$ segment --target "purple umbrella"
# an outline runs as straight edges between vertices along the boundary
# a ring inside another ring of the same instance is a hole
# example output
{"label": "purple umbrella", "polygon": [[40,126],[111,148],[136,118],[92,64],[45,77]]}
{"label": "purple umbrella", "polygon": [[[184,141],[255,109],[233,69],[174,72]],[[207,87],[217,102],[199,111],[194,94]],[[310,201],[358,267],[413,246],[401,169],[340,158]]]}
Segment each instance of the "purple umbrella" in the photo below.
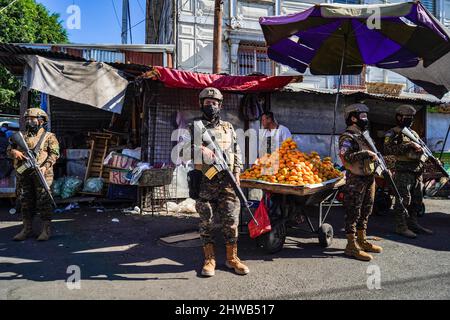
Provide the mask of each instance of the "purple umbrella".
{"label": "purple umbrella", "polygon": [[392,70],[403,75],[423,88],[428,92],[440,98],[450,90],[450,34],[440,22],[425,9],[420,1],[397,4],[366,5],[318,4],[302,12],[285,16],[261,17],[260,24],[268,46],[268,56],[273,60],[304,73],[308,67],[313,75],[339,75],[338,87],[335,108],[335,120],[341,85],[342,74],[361,74],[364,64]]}

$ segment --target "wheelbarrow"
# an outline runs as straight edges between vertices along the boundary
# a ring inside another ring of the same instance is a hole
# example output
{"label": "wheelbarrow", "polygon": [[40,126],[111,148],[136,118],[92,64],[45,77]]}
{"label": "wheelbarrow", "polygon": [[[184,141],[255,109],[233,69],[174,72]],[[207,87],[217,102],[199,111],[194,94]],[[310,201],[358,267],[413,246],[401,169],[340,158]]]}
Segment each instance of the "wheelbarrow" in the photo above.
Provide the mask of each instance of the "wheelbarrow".
{"label": "wheelbarrow", "polygon": [[[269,210],[269,217],[271,222],[272,230],[256,238],[257,244],[262,247],[269,253],[275,253],[281,251],[284,245],[289,229],[299,229],[300,225],[306,222],[311,232],[317,235],[319,244],[323,247],[329,247],[332,243],[334,234],[332,226],[325,222],[330,212],[332,207],[343,205],[338,200],[339,188],[345,184],[345,177],[330,180],[321,184],[302,186],[295,186],[272,183],[254,180],[241,180],[241,187],[245,188],[260,189],[264,191],[263,201],[265,201]],[[318,209],[317,224],[313,224],[311,215]]]}

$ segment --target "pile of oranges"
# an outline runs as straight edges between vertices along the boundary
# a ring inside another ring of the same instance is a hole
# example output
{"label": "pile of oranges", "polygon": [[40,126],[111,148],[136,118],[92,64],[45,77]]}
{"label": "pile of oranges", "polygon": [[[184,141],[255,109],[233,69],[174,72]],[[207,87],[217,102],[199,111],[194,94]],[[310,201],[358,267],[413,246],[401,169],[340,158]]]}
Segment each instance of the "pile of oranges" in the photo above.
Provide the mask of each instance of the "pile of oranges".
{"label": "pile of oranges", "polygon": [[320,183],[339,177],[343,175],[339,170],[335,169],[330,157],[326,157],[322,161],[318,153],[314,151],[309,154],[304,153],[298,150],[297,143],[290,138],[282,143],[281,147],[271,154],[267,154],[257,160],[253,166],[245,171],[241,176],[241,179],[260,180],[268,182],[301,186]]}

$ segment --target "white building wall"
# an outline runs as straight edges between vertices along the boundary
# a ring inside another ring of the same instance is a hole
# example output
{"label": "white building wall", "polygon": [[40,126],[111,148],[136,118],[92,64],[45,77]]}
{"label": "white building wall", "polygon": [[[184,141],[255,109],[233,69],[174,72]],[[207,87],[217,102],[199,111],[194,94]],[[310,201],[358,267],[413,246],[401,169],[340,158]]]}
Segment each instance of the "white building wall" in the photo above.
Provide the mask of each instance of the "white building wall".
{"label": "white building wall", "polygon": [[[317,3],[334,1],[326,0],[321,1],[313,0],[224,0],[223,28],[222,71],[232,74],[238,74],[238,52],[239,44],[243,41],[264,44],[264,40],[259,23],[259,16],[284,15],[302,11]],[[202,72],[212,73],[213,32],[214,16],[214,0],[178,0],[178,37],[177,59],[178,69]],[[369,66],[365,81],[372,82],[388,82],[405,84],[404,90],[411,91],[415,88],[407,79],[393,72]],[[302,86],[314,88],[334,87],[335,83],[333,77],[319,76],[313,76],[307,71],[304,75],[304,81]],[[450,0],[436,0],[438,16],[444,23],[450,24]],[[275,73],[279,75],[291,75],[299,73],[285,66],[276,65]],[[365,0],[364,3],[403,2],[403,0]]]}

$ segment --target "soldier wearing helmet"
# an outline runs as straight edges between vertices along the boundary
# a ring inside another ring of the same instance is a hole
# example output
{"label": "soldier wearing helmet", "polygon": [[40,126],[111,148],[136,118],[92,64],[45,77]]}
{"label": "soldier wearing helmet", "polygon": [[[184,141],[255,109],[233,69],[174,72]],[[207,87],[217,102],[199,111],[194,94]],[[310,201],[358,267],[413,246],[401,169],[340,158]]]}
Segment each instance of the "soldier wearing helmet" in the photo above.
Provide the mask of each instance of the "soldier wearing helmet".
{"label": "soldier wearing helmet", "polygon": [[[17,193],[20,201],[23,223],[23,228],[13,239],[21,242],[32,235],[32,221],[36,213],[39,212],[43,225],[42,231],[38,237],[38,241],[45,241],[49,239],[50,235],[50,225],[53,211],[51,201],[44,189],[39,183],[35,174],[25,172],[21,174],[17,171]],[[55,135],[47,131],[45,127],[48,121],[48,116],[46,112],[38,108],[30,108],[24,114],[26,130],[22,133],[29,147],[35,154],[36,159],[41,168],[48,185],[51,186],[53,179],[53,167],[60,155],[58,141]],[[14,165],[16,169],[21,167],[25,158],[24,150],[22,150],[16,145],[13,144],[8,147],[8,156],[14,160]]]}
{"label": "soldier wearing helmet", "polygon": [[368,116],[369,108],[364,104],[358,103],[347,106],[344,111],[344,115],[347,127],[344,133],[339,137],[339,156],[346,169],[346,184],[344,188],[345,228],[347,243],[344,253],[348,256],[364,261],[369,261],[374,258],[368,252],[378,253],[382,252],[382,248],[367,241],[366,234],[367,226],[369,217],[372,211],[375,194],[375,162],[377,158],[376,154],[372,152],[362,134],[368,127]]}
{"label": "soldier wearing helmet", "polygon": [[[200,216],[200,222],[199,226],[205,259],[201,274],[208,277],[215,275],[216,264],[213,231],[215,219],[219,221],[226,245],[226,266],[239,274],[244,275],[249,273],[248,267],[241,262],[237,255],[238,226],[239,222],[240,202],[231,184],[226,177],[226,173],[220,172],[212,177],[207,173],[214,161],[215,156],[213,151],[207,147],[201,139],[201,133],[194,132],[194,123],[190,123],[189,128],[190,135],[194,138],[190,140],[190,146],[193,153],[194,164],[201,176],[198,186],[198,193],[196,201],[196,209]],[[227,156],[229,167],[238,182],[242,166],[241,153],[237,140],[236,133],[231,123],[221,120],[220,113],[222,108],[223,96],[217,88],[205,88],[199,95],[200,108],[202,112],[202,121],[211,136]]]}
{"label": "soldier wearing helmet", "polygon": [[417,219],[418,213],[422,208],[423,202],[423,177],[424,163],[421,159],[423,155],[423,151],[421,147],[412,141],[401,132],[403,128],[407,127],[415,135],[419,137],[417,133],[411,129],[414,119],[416,113],[416,109],[410,105],[401,105],[396,110],[396,126],[385,133],[384,149],[385,155],[391,155],[395,157],[395,171],[394,180],[404,201],[404,205],[408,210],[408,219],[399,204],[396,204],[394,209],[396,226],[395,229],[396,233],[409,238],[415,238],[417,233],[432,234],[432,230],[425,228],[419,224]]}

